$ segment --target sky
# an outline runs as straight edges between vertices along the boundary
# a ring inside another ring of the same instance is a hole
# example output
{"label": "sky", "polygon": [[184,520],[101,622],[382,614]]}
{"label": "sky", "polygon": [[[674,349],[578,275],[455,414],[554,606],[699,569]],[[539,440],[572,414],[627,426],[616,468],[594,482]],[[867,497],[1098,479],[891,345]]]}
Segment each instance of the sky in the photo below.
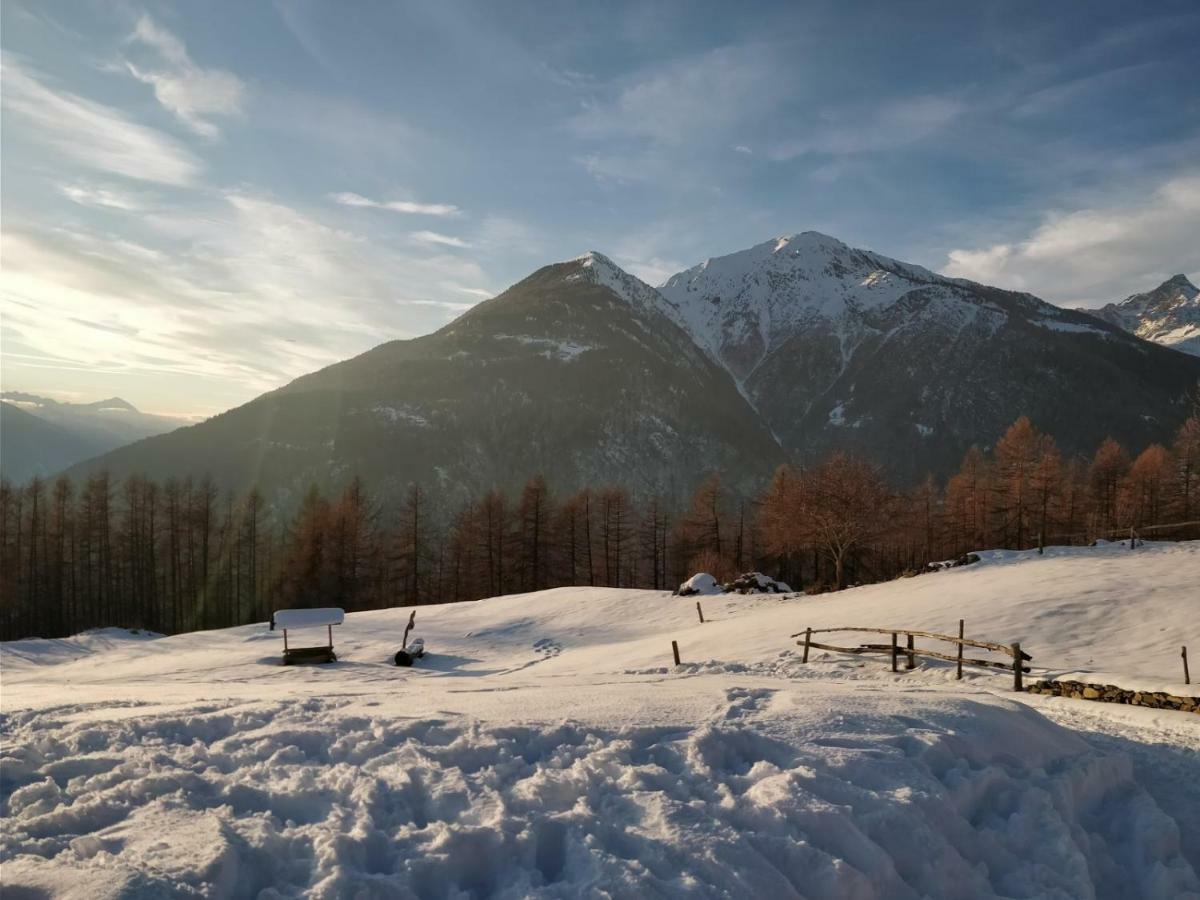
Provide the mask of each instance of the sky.
{"label": "sky", "polygon": [[0,26],[0,379],[4,388],[84,401],[119,395],[147,411],[199,418],[238,405],[293,378],[392,339],[428,333],[547,263],[598,249],[653,285],[697,262],[796,231],[813,230],[937,271],[1031,292],[1060,305],[1096,306],[1150,288],[1180,271],[1200,283],[1200,3],[1183,2],[975,2],[598,3],[321,2],[317,0],[184,3],[4,1]]}

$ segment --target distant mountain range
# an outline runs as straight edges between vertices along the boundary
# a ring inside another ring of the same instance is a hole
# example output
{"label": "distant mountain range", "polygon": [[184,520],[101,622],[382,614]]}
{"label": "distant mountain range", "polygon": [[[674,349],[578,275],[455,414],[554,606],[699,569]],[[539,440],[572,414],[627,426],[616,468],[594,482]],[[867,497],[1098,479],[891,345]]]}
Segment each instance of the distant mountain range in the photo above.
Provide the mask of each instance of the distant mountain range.
{"label": "distant mountain range", "polygon": [[538,471],[559,489],[613,482],[681,497],[708,471],[721,471],[736,487],[756,487],[782,461],[808,462],[833,449],[851,448],[876,459],[898,483],[952,471],[971,444],[989,445],[1021,414],[1055,435],[1066,453],[1091,453],[1108,434],[1134,448],[1169,437],[1186,415],[1200,379],[1200,359],[1145,340],[1094,314],[1055,307],[1034,297],[951,278],[810,232],[780,238],[692,267],[653,289],[596,252],[545,267],[431,335],[389,343],[309,375],[205,422],[118,449],[72,470],[81,475],[104,465],[118,475],[139,471],[157,477],[210,472],[221,486],[241,491],[256,483],[274,501],[287,506],[312,483],[332,489],[358,473],[387,500],[412,481],[460,498],[494,487],[513,489]]}
{"label": "distant mountain range", "polygon": [[1188,353],[1200,356],[1200,290],[1182,273],[1169,279],[1153,290],[1145,293],[1135,294],[1118,303],[1111,303],[1099,309],[1083,311],[1102,319],[1144,339]]}
{"label": "distant mountain range", "polygon": [[177,428],[181,424],[178,419],[142,413],[124,399],[112,398],[92,403],[66,403],[24,392],[6,391],[0,394],[0,474],[14,481],[24,481],[36,475],[50,476],[80,462],[138,440]]}

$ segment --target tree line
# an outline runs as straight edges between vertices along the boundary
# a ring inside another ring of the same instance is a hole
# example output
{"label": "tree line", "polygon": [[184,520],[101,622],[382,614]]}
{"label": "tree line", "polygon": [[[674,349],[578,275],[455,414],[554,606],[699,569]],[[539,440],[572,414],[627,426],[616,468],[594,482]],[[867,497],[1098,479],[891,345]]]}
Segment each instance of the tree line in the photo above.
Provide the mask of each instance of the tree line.
{"label": "tree line", "polygon": [[572,585],[669,590],[699,570],[724,580],[751,568],[767,572],[799,589],[819,591],[921,571],[929,561],[955,557],[974,549],[1080,543],[1141,531],[1145,537],[1200,538],[1200,409],[1181,426],[1170,447],[1153,444],[1135,456],[1109,438],[1088,458],[1062,456],[1053,439],[1022,416],[988,451],[973,446],[944,485],[931,477],[909,490],[893,490],[869,461],[838,452],[809,468],[781,467],[759,496],[735,497],[716,473],[704,481],[685,507],[614,484],[557,495],[540,475],[531,478],[515,498],[497,489],[452,509],[412,483],[396,504],[381,504],[357,477],[332,497],[312,487],[292,515],[279,516],[255,488],[240,497],[218,489],[210,478],[171,478],[162,483],[135,476],[119,481],[102,471],[77,484],[66,478],[0,484],[0,638],[58,637],[109,625],[172,633],[264,621],[275,608],[336,605],[349,611],[465,600]]}

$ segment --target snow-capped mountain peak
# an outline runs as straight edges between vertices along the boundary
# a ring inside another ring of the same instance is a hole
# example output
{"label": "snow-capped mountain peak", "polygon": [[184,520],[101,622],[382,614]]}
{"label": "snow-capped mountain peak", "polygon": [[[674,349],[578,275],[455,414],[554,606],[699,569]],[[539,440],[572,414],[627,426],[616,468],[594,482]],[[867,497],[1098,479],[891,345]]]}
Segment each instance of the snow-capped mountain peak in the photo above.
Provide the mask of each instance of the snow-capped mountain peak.
{"label": "snow-capped mountain peak", "polygon": [[1132,295],[1118,303],[1111,303],[1099,309],[1082,310],[1147,340],[1194,355],[1200,355],[1200,290],[1182,273],[1168,279],[1151,291]]}
{"label": "snow-capped mountain peak", "polygon": [[565,277],[567,281],[583,280],[607,288],[627,302],[637,308],[665,315],[677,324],[683,326],[674,305],[666,300],[659,291],[623,269],[602,253],[591,250],[567,262],[573,267]]}
{"label": "snow-capped mountain peak", "polygon": [[658,290],[676,308],[688,331],[740,381],[746,379],[761,361],[800,330],[817,326],[841,332],[847,319],[857,319],[863,312],[886,308],[914,289],[932,286],[954,289],[954,282],[923,269],[872,252],[856,249],[833,237],[814,231],[806,231],[777,237],[729,255],[709,259],[668,279]]}

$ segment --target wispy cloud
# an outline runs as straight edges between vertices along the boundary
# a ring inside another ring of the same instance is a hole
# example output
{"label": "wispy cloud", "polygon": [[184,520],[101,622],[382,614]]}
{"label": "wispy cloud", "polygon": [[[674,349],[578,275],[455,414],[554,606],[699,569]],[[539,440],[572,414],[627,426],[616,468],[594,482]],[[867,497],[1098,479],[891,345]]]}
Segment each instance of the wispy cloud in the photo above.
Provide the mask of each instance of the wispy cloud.
{"label": "wispy cloud", "polygon": [[129,212],[139,211],[145,207],[141,199],[129,192],[109,185],[92,185],[77,183],[59,185],[60,192],[73,202],[82,206],[99,207]]}
{"label": "wispy cloud", "polygon": [[152,86],[158,102],[197,134],[210,139],[220,136],[220,128],[209,119],[214,116],[235,116],[241,114],[246,91],[241,79],[225,70],[201,68],[192,61],[183,42],[170,32],[154,23],[148,16],[142,15],[129,41],[154,51],[158,62],[153,69],[127,60],[124,64],[132,76],[144,83]]}
{"label": "wispy cloud", "polygon": [[155,209],[138,218],[149,239],[169,242],[170,252],[74,225],[52,230],[6,225],[0,295],[4,305],[6,374],[36,367],[92,371],[107,378],[156,376],[153,391],[173,383],[176,396],[185,396],[184,378],[203,378],[208,396],[226,398],[229,405],[389,339],[428,333],[474,304],[464,300],[461,286],[488,282],[477,263],[454,254],[431,254],[356,234],[322,221],[316,214],[245,189],[211,196],[203,209]]}
{"label": "wispy cloud", "polygon": [[489,299],[495,295],[495,292],[480,288],[476,288],[452,283],[447,283],[447,287],[453,290],[483,299]]}
{"label": "wispy cloud", "polygon": [[967,110],[967,104],[958,96],[923,95],[893,100],[876,106],[848,109],[841,107],[822,112],[802,136],[776,143],[768,151],[769,157],[780,162],[808,154],[844,156],[891,149],[906,146],[939,132]]}
{"label": "wispy cloud", "polygon": [[649,138],[667,144],[685,143],[700,134],[717,135],[730,123],[753,115],[777,100],[781,92],[770,89],[773,76],[768,49],[762,46],[738,45],[684,57],[618,81],[613,96],[590,101],[567,124],[578,136],[594,138],[634,137]]}
{"label": "wispy cloud", "polygon": [[424,203],[406,200],[378,201],[352,192],[342,192],[328,195],[336,203],[347,206],[382,209],[403,213],[439,216],[452,216],[457,215],[461,212],[456,205],[440,203]]}
{"label": "wispy cloud", "polygon": [[1020,290],[1027,290],[1063,304],[1097,305],[1149,288],[1173,273],[1200,274],[1200,171],[1170,179],[1146,194],[1105,201],[1071,211],[1052,211],[1024,238],[973,248],[951,250],[942,273]]}
{"label": "wispy cloud", "polygon": [[85,167],[135,179],[173,185],[188,185],[198,180],[203,164],[183,146],[163,133],[136,123],[116,109],[84,98],[71,92],[51,88],[30,70],[8,58],[1,67],[4,89],[0,100],[9,112],[19,118],[31,137]]}
{"label": "wispy cloud", "polygon": [[457,313],[463,312],[474,307],[474,303],[450,301],[438,300],[415,300],[410,302],[415,305],[421,306],[425,306],[448,310]]}
{"label": "wispy cloud", "polygon": [[466,248],[471,245],[460,238],[432,231],[424,230],[410,233],[411,239],[420,244],[431,245],[440,245],[458,248]]}

